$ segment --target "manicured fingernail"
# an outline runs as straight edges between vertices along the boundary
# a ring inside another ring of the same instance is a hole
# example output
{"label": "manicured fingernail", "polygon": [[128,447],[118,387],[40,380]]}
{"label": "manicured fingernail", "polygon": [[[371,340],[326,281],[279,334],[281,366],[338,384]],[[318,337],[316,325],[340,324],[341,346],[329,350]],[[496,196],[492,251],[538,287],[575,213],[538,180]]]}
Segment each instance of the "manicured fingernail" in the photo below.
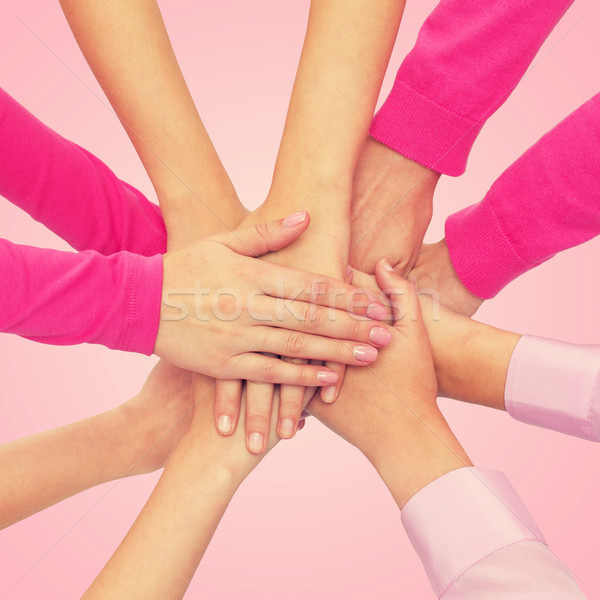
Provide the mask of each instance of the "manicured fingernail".
{"label": "manicured fingernail", "polygon": [[280,425],[280,432],[281,436],[287,438],[292,436],[294,431],[294,423],[291,419],[287,418],[283,419]]}
{"label": "manicured fingernail", "polygon": [[217,426],[219,433],[226,435],[230,434],[232,429],[232,423],[231,418],[227,415],[221,415],[218,420],[218,424]]}
{"label": "manicured fingernail", "polygon": [[388,271],[393,272],[394,270],[392,266],[387,259],[383,259],[382,261],[382,265],[384,269]]}
{"label": "manicured fingernail", "polygon": [[387,312],[384,306],[376,303],[368,304],[366,315],[370,318],[376,320],[382,320],[386,318]]}
{"label": "manicured fingernail", "polygon": [[326,403],[332,403],[335,401],[336,395],[336,387],[334,386],[329,386],[322,389],[321,396],[322,400]]}
{"label": "manicured fingernail", "polygon": [[248,446],[250,451],[254,453],[261,453],[263,449],[264,441],[262,434],[258,433],[252,433],[249,438]]}
{"label": "manicured fingernail", "polygon": [[362,362],[370,363],[376,360],[378,354],[376,349],[370,346],[355,346],[353,350],[353,354],[356,359]]}
{"label": "manicured fingernail", "polygon": [[370,330],[369,337],[370,341],[378,345],[383,346],[387,345],[391,341],[392,337],[391,332],[386,329],[382,327],[375,327]]}
{"label": "manicured fingernail", "polygon": [[338,379],[338,375],[334,372],[330,371],[319,371],[317,378],[320,382],[325,383],[331,384],[336,383]]}
{"label": "manicured fingernail", "polygon": [[293,227],[299,225],[305,221],[307,215],[306,211],[300,211],[290,215],[283,219],[283,227]]}

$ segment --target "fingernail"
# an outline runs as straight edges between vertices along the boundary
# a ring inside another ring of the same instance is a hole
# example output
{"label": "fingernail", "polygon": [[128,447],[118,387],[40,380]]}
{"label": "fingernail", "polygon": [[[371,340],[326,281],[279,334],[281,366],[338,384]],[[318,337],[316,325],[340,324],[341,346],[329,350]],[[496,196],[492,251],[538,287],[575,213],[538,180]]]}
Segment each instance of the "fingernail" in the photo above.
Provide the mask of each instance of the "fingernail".
{"label": "fingernail", "polygon": [[382,320],[386,318],[387,312],[384,306],[376,303],[373,303],[368,305],[366,314],[369,318],[377,320]]}
{"label": "fingernail", "polygon": [[392,339],[392,335],[390,331],[382,327],[375,327],[370,330],[369,337],[370,341],[378,345],[383,346],[387,345]]}
{"label": "fingernail", "polygon": [[317,378],[320,382],[329,384],[336,383],[338,379],[338,375],[331,371],[319,371]]}
{"label": "fingernail", "polygon": [[394,270],[392,266],[387,259],[383,259],[382,261],[382,265],[384,269],[388,271],[393,272]]}
{"label": "fingernail", "polygon": [[287,418],[283,419],[280,425],[280,433],[282,437],[290,437],[293,435],[294,427],[294,423],[291,419]]}
{"label": "fingernail", "polygon": [[264,441],[262,434],[258,433],[252,433],[249,438],[248,446],[250,451],[254,453],[261,453],[263,449]]}
{"label": "fingernail", "polygon": [[231,434],[232,424],[231,418],[227,415],[221,415],[218,420],[218,424],[217,426],[219,433],[226,435]]}
{"label": "fingernail", "polygon": [[322,389],[321,396],[322,400],[326,403],[332,403],[335,401],[336,395],[336,387],[334,386],[329,386]]}
{"label": "fingernail", "polygon": [[283,227],[293,227],[299,225],[305,221],[307,215],[306,211],[300,211],[290,215],[283,219]]}
{"label": "fingernail", "polygon": [[376,360],[378,354],[376,349],[370,346],[355,346],[353,350],[353,354],[356,359],[362,362],[370,363]]}

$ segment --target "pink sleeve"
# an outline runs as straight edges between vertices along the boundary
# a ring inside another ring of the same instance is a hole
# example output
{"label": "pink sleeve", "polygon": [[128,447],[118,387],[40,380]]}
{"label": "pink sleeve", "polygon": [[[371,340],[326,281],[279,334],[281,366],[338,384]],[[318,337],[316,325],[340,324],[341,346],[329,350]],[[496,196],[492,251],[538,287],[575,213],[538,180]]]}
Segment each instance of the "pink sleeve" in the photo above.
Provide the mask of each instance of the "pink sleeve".
{"label": "pink sleeve", "polygon": [[441,173],[456,176],[464,172],[471,147],[485,122],[505,101],[516,86],[546,38],[574,0],[521,0],[517,1],[442,0],[421,28],[417,42],[400,67],[393,89],[372,123],[370,135],[405,156]]}
{"label": "pink sleeve", "polygon": [[444,600],[499,600],[515,598],[537,600],[560,598],[564,600],[584,598],[577,586],[571,572],[549,550],[541,532],[514,489],[502,473],[478,468],[463,468],[449,473],[436,480],[417,493],[406,505],[402,512],[402,521],[409,538],[420,558],[437,597]]}
{"label": "pink sleeve", "polygon": [[35,341],[59,345],[69,345],[87,342],[105,345],[110,348],[147,354],[153,353],[159,322],[162,281],[162,256],[146,257],[122,251],[106,258],[94,251],[64,252],[19,245],[0,239],[0,331],[17,334]]}
{"label": "pink sleeve", "polygon": [[558,252],[584,242],[600,234],[600,93],[583,105],[542,138],[499,177],[482,201],[450,216],[445,225],[446,239],[452,263],[459,277],[467,288],[480,298],[491,298],[516,277],[547,260]]}
{"label": "pink sleeve", "polygon": [[106,255],[125,250],[146,256],[165,253],[166,249],[166,233],[160,209],[144,197],[138,190],[118,179],[108,167],[92,154],[48,128],[4,91],[0,90],[0,194],[38,220],[77,250],[92,249]]}
{"label": "pink sleeve", "polygon": [[593,441],[600,441],[600,346],[579,345],[531,336],[523,336],[515,348],[509,364],[505,389],[505,401],[507,412],[514,418],[524,422]]}

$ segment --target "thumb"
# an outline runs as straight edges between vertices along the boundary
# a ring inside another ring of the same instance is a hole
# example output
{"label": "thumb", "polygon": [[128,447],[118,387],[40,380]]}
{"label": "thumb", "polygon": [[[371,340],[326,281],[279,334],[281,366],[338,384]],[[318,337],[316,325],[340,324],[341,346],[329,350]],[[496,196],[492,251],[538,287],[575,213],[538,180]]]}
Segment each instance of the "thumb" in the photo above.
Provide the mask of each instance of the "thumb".
{"label": "thumb", "polygon": [[378,285],[388,298],[392,307],[394,326],[402,326],[403,322],[421,320],[420,305],[418,299],[417,290],[415,284],[396,273],[391,265],[386,259],[382,259],[376,264],[375,271],[376,280]]}
{"label": "thumb", "polygon": [[310,217],[306,211],[301,211],[275,221],[263,222],[211,238],[225,245],[238,254],[249,257],[259,257],[287,246],[297,239],[309,227]]}

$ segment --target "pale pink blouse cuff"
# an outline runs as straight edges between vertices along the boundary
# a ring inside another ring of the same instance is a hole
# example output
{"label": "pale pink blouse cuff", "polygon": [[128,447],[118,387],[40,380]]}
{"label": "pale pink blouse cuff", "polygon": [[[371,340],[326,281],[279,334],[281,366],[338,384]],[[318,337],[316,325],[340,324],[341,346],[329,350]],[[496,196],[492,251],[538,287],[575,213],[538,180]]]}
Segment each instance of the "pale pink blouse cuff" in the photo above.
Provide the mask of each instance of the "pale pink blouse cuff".
{"label": "pale pink blouse cuff", "polygon": [[516,347],[510,360],[505,389],[506,411],[517,420],[593,441],[600,441],[600,346],[574,344],[532,336],[523,336]]}
{"label": "pale pink blouse cuff", "polygon": [[407,503],[402,512],[402,522],[412,544],[419,556],[434,590],[440,598],[469,569],[501,548],[523,541],[546,542],[540,530],[504,474],[490,470],[471,467],[453,471],[439,478],[420,491]]}

